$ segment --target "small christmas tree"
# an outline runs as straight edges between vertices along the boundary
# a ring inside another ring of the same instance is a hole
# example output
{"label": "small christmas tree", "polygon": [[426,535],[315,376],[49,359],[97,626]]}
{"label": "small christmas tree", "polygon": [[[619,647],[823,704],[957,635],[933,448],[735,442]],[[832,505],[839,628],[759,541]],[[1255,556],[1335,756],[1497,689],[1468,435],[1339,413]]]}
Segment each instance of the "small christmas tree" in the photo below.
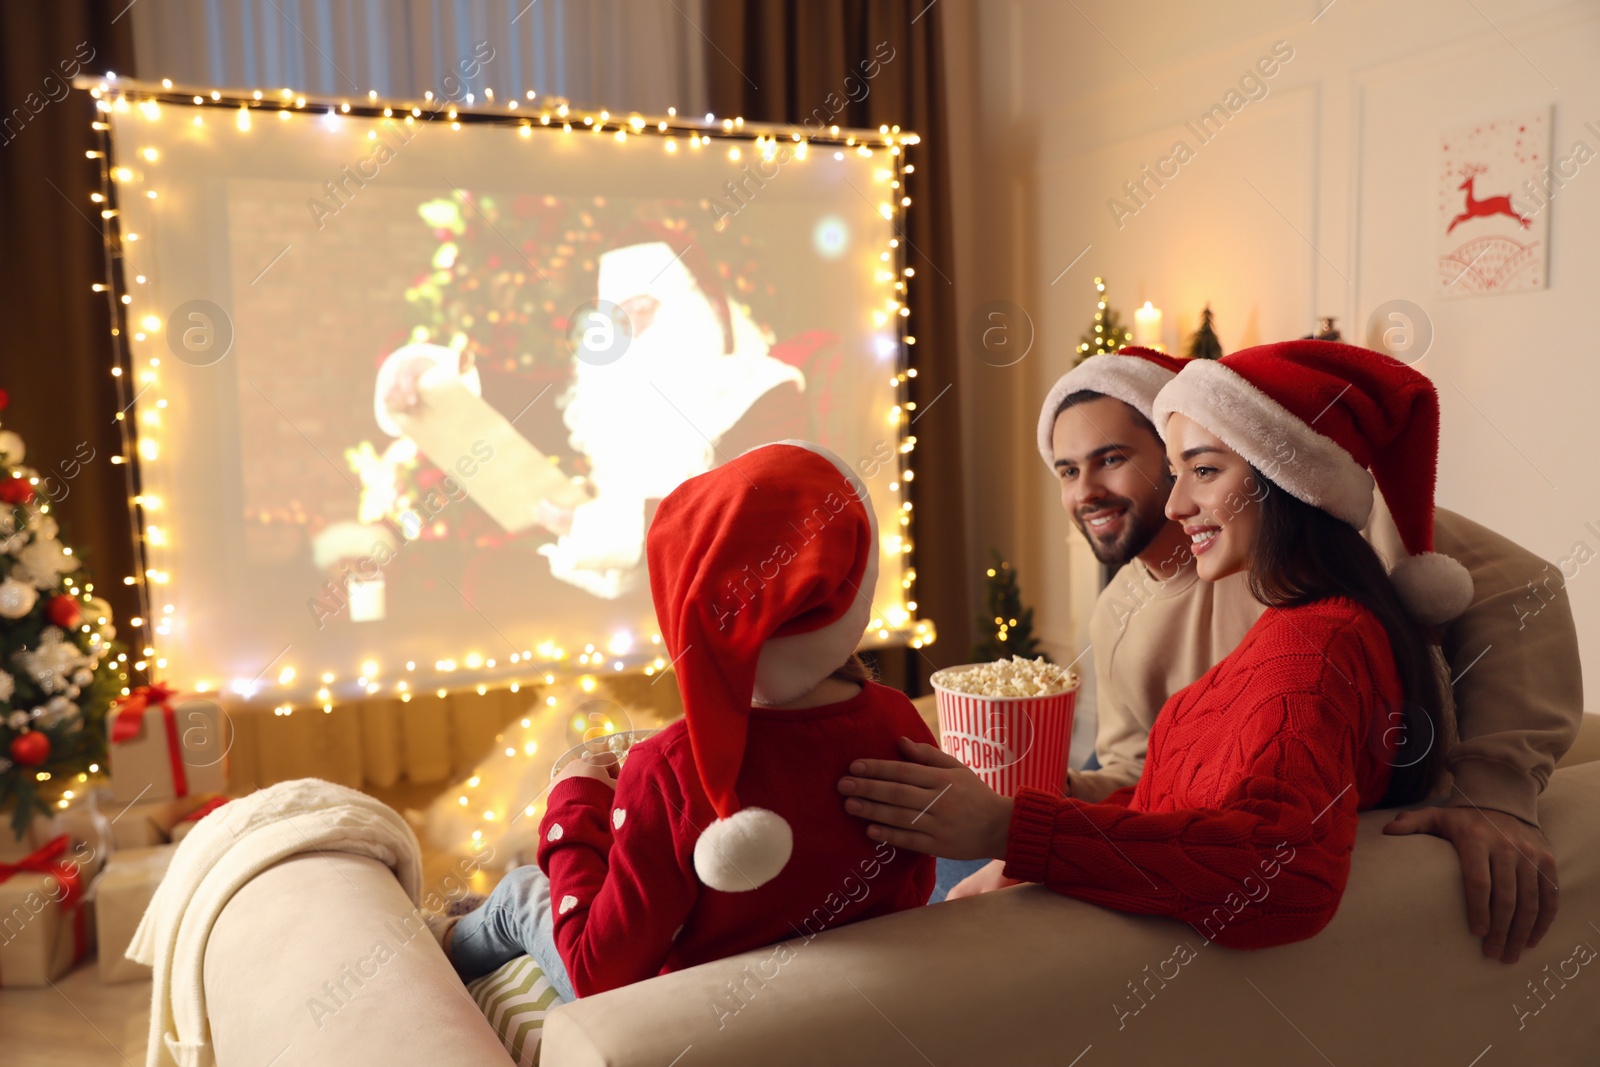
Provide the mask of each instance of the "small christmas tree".
{"label": "small christmas tree", "polygon": [[[43,482],[36,471],[22,465],[25,445],[18,434],[0,428],[0,810],[10,809],[13,831],[20,840],[34,815],[43,811],[83,777],[99,772],[106,762],[106,715],[114,699],[125,690],[126,674],[115,644],[109,603],[92,595],[93,583],[79,581],[79,559],[57,537],[58,529],[48,504],[34,489]],[[6,406],[6,392],[0,389],[0,410]]]}
{"label": "small christmas tree", "polygon": [[1006,659],[1014,655],[1029,658],[1041,656],[1033,631],[1033,609],[1023,606],[1016,573],[998,552],[993,551],[994,565],[987,570],[986,614],[978,619],[980,627],[986,630],[992,629],[994,634],[974,647],[973,660],[979,663]]}
{"label": "small christmas tree", "polygon": [[1115,352],[1133,341],[1132,333],[1122,326],[1118,313],[1109,307],[1105,297],[1105,284],[1103,278],[1097,277],[1095,281],[1097,292],[1097,308],[1093,329],[1081,336],[1076,363],[1095,355]]}
{"label": "small christmas tree", "polygon": [[1207,303],[1204,308],[1198,328],[1190,338],[1186,355],[1190,358],[1219,359],[1225,354],[1214,330],[1213,315]]}

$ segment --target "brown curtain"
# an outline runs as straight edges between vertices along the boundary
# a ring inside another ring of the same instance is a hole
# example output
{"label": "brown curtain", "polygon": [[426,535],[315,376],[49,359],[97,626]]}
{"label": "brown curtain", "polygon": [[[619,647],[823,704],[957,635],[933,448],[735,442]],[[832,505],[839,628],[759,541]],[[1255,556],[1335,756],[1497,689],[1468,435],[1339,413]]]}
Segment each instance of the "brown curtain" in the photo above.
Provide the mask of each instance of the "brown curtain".
{"label": "brown curtain", "polygon": [[969,661],[973,617],[968,592],[958,395],[962,386],[954,290],[955,263],[941,50],[940,10],[931,0],[705,0],[705,21],[708,103],[715,115],[764,122],[802,123],[835,113],[827,124],[873,128],[896,124],[921,136],[921,142],[907,151],[915,172],[907,177],[905,191],[913,200],[902,235],[915,275],[908,287],[909,323],[918,343],[909,350],[918,374],[912,381],[912,398],[923,413],[913,429],[918,442],[910,460],[918,476],[910,485],[918,615],[933,620],[941,636],[935,644],[905,659],[903,672],[892,656],[879,658],[886,682],[921,686],[933,668]]}
{"label": "brown curtain", "polygon": [[70,88],[71,74],[132,73],[132,33],[126,0],[53,0],[0,5],[0,324],[0,387],[9,391],[9,405],[0,415],[3,426],[24,436],[27,464],[40,471],[66,542],[83,558],[99,595],[111,601],[120,635],[133,651],[142,634],[126,625],[139,611],[136,589],[122,583],[134,571],[128,478],[132,468],[110,462],[122,452],[107,300],[90,287],[107,280],[99,207],[89,197],[99,189],[99,163],[84,154],[99,147],[90,125],[95,113],[88,92]]}

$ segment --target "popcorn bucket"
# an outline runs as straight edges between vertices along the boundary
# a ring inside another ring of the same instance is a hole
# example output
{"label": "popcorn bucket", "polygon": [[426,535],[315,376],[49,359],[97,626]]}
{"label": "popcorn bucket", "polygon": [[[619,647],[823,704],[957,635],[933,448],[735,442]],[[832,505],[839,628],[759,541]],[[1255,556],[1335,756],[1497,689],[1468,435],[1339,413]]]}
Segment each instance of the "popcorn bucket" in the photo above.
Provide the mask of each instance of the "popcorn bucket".
{"label": "popcorn bucket", "polygon": [[962,665],[935,672],[930,679],[935,690],[942,749],[973,770],[979,778],[1001,795],[1013,797],[1025,786],[1060,796],[1064,787],[1077,688],[1076,678],[1071,688],[1050,695],[1009,697],[981,696],[951,690],[943,684],[950,675],[977,665]]}

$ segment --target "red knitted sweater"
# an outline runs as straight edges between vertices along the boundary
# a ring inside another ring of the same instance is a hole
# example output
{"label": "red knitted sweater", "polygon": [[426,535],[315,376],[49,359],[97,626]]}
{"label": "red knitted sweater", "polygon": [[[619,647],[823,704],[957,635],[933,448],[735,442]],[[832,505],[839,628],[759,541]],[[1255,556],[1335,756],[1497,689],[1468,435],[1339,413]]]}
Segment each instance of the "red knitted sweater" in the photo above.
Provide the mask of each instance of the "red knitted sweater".
{"label": "red knitted sweater", "polygon": [[856,758],[898,759],[897,737],[937,743],[905,694],[871,682],[847,701],[800,710],[753,707],[737,791],[744,806],[765,808],[783,816],[793,831],[793,853],[778,877],[754,890],[729,894],[700,884],[692,866],[695,840],[716,815],[698,779],[686,725],[682,719],[631,749],[615,789],[591,778],[568,778],[552,789],[541,825],[538,864],[549,875],[556,945],[579,997],[744,951],[926,903],[935,883],[935,859],[870,841],[839,801],[836,784]]}
{"label": "red knitted sweater", "polygon": [[1009,829],[1005,875],[1044,884],[1055,891],[1117,910],[1178,917],[1207,939],[1237,948],[1260,948],[1308,938],[1323,928],[1336,911],[1347,877],[1358,811],[1377,805],[1386,791],[1392,750],[1388,730],[1404,698],[1386,632],[1373,613],[1346,599],[1266,611],[1234,652],[1164,704],[1151,733],[1142,780],[1094,804],[1030,789],[1017,796]]}

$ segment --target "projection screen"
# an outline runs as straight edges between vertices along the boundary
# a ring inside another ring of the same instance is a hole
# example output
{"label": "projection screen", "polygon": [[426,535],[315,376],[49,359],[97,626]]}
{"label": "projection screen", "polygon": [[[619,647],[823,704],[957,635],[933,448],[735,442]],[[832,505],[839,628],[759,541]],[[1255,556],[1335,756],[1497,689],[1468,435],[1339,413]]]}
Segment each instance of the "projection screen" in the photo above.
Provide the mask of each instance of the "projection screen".
{"label": "projection screen", "polygon": [[492,119],[360,100],[357,108],[250,94],[187,97],[126,82],[104,85],[96,102],[111,134],[110,176],[122,257],[122,288],[151,638],[163,676],[175,684],[290,700],[528,676],[550,670],[663,669],[642,544],[655,503],[678,483],[762,442],[797,437],[820,441],[853,465],[870,489],[882,536],[872,644],[921,641],[907,564],[902,252],[894,238],[901,156],[892,136],[746,134],[743,127],[502,106]]}

